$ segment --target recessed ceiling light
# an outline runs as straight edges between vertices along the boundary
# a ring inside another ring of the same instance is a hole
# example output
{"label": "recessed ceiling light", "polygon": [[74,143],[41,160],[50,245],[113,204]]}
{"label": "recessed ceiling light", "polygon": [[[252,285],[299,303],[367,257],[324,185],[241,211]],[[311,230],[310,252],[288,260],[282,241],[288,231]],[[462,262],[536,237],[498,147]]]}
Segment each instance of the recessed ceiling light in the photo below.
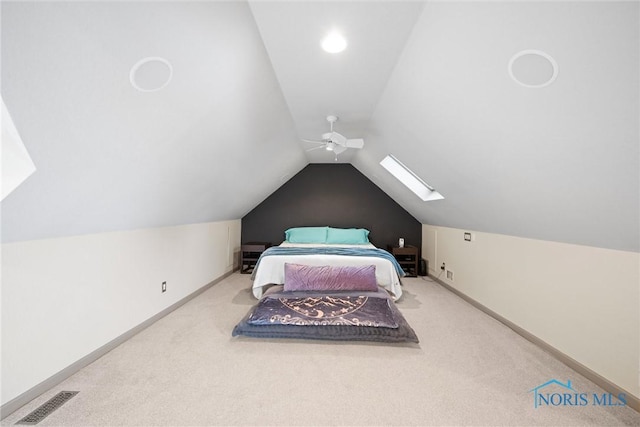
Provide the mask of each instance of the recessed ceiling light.
{"label": "recessed ceiling light", "polygon": [[344,37],[337,32],[332,32],[324,38],[321,44],[322,48],[327,52],[332,53],[338,53],[346,49],[347,43]]}

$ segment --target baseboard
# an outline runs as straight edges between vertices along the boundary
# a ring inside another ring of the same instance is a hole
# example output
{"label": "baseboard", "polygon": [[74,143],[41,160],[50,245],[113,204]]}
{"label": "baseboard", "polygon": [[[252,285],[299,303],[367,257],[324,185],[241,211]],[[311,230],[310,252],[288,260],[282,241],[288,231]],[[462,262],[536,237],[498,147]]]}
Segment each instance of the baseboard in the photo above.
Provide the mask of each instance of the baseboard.
{"label": "baseboard", "polygon": [[640,413],[640,399],[592,370],[549,344],[473,299],[440,279],[429,274],[429,278],[472,305],[505,325],[521,336],[549,353],[567,366],[594,383],[606,391],[615,395],[623,393],[627,396],[627,406]]}
{"label": "baseboard", "polygon": [[159,320],[229,276],[239,268],[237,268],[224,274],[185,297],[143,322],[124,333],[118,337],[82,358],[8,402],[0,407],[0,419],[4,419],[12,413],[65,380],[80,370],[97,360],[104,355]]}

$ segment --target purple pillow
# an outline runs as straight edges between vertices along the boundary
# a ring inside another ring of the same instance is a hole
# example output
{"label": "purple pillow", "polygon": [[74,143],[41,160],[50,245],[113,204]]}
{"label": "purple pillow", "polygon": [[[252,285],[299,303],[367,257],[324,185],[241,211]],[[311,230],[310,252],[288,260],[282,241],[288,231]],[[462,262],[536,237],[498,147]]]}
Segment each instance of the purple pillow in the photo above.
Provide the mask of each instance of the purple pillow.
{"label": "purple pillow", "polygon": [[314,266],[297,264],[285,263],[285,270],[284,291],[339,291],[343,290],[372,291],[374,292],[378,290],[375,274],[375,265],[357,266]]}

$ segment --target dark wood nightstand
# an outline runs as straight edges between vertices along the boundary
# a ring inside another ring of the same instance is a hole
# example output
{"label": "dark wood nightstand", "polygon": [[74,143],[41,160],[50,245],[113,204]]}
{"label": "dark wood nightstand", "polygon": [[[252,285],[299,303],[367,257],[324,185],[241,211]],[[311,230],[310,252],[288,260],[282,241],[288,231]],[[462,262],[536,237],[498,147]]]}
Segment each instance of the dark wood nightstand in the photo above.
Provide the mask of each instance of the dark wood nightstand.
{"label": "dark wood nightstand", "polygon": [[241,274],[250,274],[255,266],[259,257],[265,250],[271,246],[271,242],[249,242],[241,245]]}
{"label": "dark wood nightstand", "polygon": [[388,245],[387,250],[394,256],[405,272],[408,277],[417,277],[419,261],[419,252],[417,247],[409,245],[402,247]]}

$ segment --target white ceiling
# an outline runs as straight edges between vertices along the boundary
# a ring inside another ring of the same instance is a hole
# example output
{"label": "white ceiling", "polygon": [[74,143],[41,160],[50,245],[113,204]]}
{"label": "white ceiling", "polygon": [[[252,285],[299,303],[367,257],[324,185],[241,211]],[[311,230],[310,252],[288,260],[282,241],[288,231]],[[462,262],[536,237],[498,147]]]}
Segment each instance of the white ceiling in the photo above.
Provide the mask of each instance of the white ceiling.
{"label": "white ceiling", "polygon": [[[423,7],[422,2],[373,2],[359,1],[353,2],[331,1],[308,2],[280,1],[258,1],[249,3],[293,119],[299,136],[306,139],[320,139],[321,134],[329,131],[329,124],[325,119],[328,114],[340,117],[333,129],[350,138],[359,138],[365,133],[374,110],[415,22]],[[327,53],[320,48],[321,39],[333,31],[337,31],[347,39],[348,49],[338,54]],[[335,162],[335,155],[325,150],[315,150],[307,154],[310,163]],[[356,150],[348,150],[337,157],[339,162],[351,163]],[[305,150],[316,146],[308,143],[302,143]]]}
{"label": "white ceiling", "polygon": [[[321,150],[308,153],[300,138],[315,139],[328,130],[327,113],[340,116],[335,129],[349,138],[365,137],[365,149],[341,154],[338,160],[355,166],[423,223],[625,250],[640,251],[639,2],[341,2],[2,2],[2,95],[38,171],[2,202],[2,236],[4,242],[97,232],[240,218],[309,162],[333,162],[333,156]],[[546,88],[532,89],[515,84],[506,69],[511,57],[523,49],[539,49],[551,55],[559,65],[558,79]],[[141,57],[163,56],[173,65],[173,78],[166,88],[149,94],[136,91],[129,83],[129,70]],[[423,202],[395,181],[378,163],[389,153],[397,157],[446,197],[443,201]],[[332,28],[342,31],[350,46],[335,56],[320,50],[320,39]]]}

